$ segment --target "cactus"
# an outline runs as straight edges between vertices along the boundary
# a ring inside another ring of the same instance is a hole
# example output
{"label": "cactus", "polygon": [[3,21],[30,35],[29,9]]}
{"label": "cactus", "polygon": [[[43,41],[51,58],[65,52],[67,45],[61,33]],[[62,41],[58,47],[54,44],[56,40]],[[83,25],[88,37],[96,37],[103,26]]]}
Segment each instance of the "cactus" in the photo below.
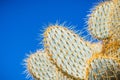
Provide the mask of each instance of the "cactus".
{"label": "cactus", "polygon": [[46,31],[44,34],[45,38],[44,37],[45,44],[44,42],[45,46],[45,52],[46,50],[48,54],[52,56],[51,57],[57,66],[63,70],[64,72],[69,74],[70,75],[76,77],[74,78],[84,79],[85,76],[83,75],[86,75],[85,71],[86,67],[86,63],[85,65],[86,60],[90,58],[92,55],[91,49],[85,41],[77,35],[75,34],[71,31],[70,31],[66,28],[59,26],[50,26]]}
{"label": "cactus", "polygon": [[27,63],[27,68],[31,74],[32,74],[35,79],[36,80],[49,80],[47,79],[52,80],[59,80],[57,79],[62,80],[72,80],[72,78],[70,78],[66,75],[64,75],[61,73],[62,72],[58,70],[55,66],[56,65],[54,65],[50,62],[49,57],[44,51],[38,50],[40,51],[38,51],[31,55],[29,57],[26,61]]}
{"label": "cactus", "polygon": [[110,56],[117,57],[120,61],[120,0],[113,0],[113,5],[110,17],[110,23],[109,24],[111,25],[110,30],[111,34],[112,34],[110,38],[105,40],[103,40],[104,50],[103,48],[103,53],[104,53]]}
{"label": "cactus", "polygon": [[93,55],[93,57],[90,57],[92,58],[88,60],[88,68],[86,72],[88,75],[86,75],[86,80],[119,80],[120,78],[120,66],[118,62],[114,59],[110,57],[103,55],[100,54],[98,55],[99,54],[95,55],[97,54]]}
{"label": "cactus", "polygon": [[100,42],[93,43],[85,40],[80,36],[76,34],[71,30],[66,28],[66,27],[59,25],[52,25],[47,28],[44,33],[44,50],[42,51],[38,51],[33,54],[32,54],[26,59],[27,67],[28,70],[32,76],[35,80],[120,80],[120,22],[120,0],[108,0],[106,1],[101,3],[96,6],[91,13],[90,16],[88,20],[88,27],[89,31],[93,37],[100,40]]}
{"label": "cactus", "polygon": [[108,17],[110,17],[113,4],[113,2],[111,1],[105,1],[107,2],[103,2],[99,4],[99,5],[95,7],[89,17],[88,23],[88,27],[90,31],[91,34],[96,38],[101,39],[99,40],[109,38],[111,35],[110,28],[110,24],[109,23],[111,19]]}

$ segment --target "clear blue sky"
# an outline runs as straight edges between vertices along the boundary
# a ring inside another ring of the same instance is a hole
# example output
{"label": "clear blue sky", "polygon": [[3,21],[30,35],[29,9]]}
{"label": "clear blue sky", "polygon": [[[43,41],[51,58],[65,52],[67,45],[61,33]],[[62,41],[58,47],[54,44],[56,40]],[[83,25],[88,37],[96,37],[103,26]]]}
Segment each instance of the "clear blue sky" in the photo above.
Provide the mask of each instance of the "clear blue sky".
{"label": "clear blue sky", "polygon": [[40,38],[41,38],[40,34],[43,34],[39,31],[43,29],[42,26],[48,25],[49,23],[53,23],[53,24],[57,21],[59,21],[61,23],[65,21],[69,24],[77,26],[77,30],[80,30],[84,28],[85,26],[85,20],[86,16],[89,12],[90,8],[92,8],[94,4],[98,2],[98,0],[0,0],[0,80],[28,80],[24,77],[27,75],[21,73],[26,69],[21,64],[23,63],[23,59],[26,58],[26,53],[28,54],[37,50],[38,49],[42,48],[40,44],[39,46]]}

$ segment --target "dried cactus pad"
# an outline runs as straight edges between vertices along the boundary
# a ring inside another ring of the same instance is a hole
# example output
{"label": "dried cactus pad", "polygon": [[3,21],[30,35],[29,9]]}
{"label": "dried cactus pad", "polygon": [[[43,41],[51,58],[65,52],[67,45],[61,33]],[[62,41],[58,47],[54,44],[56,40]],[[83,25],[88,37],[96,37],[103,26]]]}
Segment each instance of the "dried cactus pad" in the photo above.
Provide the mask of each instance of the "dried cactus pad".
{"label": "dried cactus pad", "polygon": [[88,78],[87,80],[120,80],[120,66],[117,62],[112,59],[104,58],[97,58],[95,59],[91,62],[89,66],[90,66],[89,69],[90,67]]}
{"label": "dried cactus pad", "polygon": [[84,79],[85,75],[86,75],[85,71],[86,67],[86,63],[85,65],[87,59],[88,59],[92,56],[92,52],[91,52],[92,50],[87,43],[88,42],[86,42],[76,34],[75,34],[70,30],[69,30],[66,28],[61,26],[55,25],[56,26],[52,26],[48,27],[44,34],[44,39],[45,49],[51,56],[51,57],[56,64],[61,70],[62,68],[62,71],[72,76],[73,76],[78,79]]}
{"label": "dried cactus pad", "polygon": [[95,7],[90,15],[88,22],[88,25],[90,33],[96,38],[99,39],[105,39],[111,36],[110,30],[111,24],[110,23],[111,17],[110,17],[113,5],[113,2],[111,1],[105,1],[107,2],[103,2],[98,5]]}
{"label": "dried cactus pad", "polygon": [[52,64],[49,59],[46,53],[45,53],[41,51],[38,51],[34,54],[30,55],[30,56],[27,60],[27,67],[30,73],[31,73],[35,80],[73,80],[71,79],[66,76],[61,73],[63,72],[58,71],[55,65]]}

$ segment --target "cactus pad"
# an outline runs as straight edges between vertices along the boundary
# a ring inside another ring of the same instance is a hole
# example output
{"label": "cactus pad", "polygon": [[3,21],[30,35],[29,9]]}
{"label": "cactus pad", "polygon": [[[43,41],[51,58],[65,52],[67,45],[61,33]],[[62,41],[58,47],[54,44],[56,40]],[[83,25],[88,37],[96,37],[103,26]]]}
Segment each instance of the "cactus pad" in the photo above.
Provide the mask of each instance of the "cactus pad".
{"label": "cactus pad", "polygon": [[56,63],[58,67],[62,69],[63,71],[69,73],[67,74],[72,75],[77,78],[83,79],[85,77],[86,73],[83,71],[85,71],[86,63],[85,65],[86,60],[90,58],[92,54],[91,50],[87,43],[81,38],[79,38],[79,36],[66,28],[59,26],[50,26],[52,27],[48,27],[48,28],[44,34],[45,34],[45,41],[44,39],[45,43],[44,42],[45,46],[47,53],[48,53],[52,56],[51,57],[55,63]]}
{"label": "cactus pad", "polygon": [[109,23],[111,19],[109,18],[111,13],[112,8],[111,7],[113,6],[113,2],[111,1],[105,1],[107,2],[103,2],[96,6],[90,15],[90,17],[88,21],[89,30],[94,37],[98,39],[105,39],[110,37],[111,36],[110,31],[110,27],[111,27],[110,23]]}
{"label": "cactus pad", "polygon": [[86,80],[120,80],[120,66],[114,59],[107,57],[100,56],[102,57],[97,57],[95,58],[90,62],[88,70],[88,74],[89,74],[87,78],[89,78]]}
{"label": "cactus pad", "polygon": [[31,55],[30,56],[27,60],[27,66],[29,71],[33,76],[35,79],[36,80],[72,80],[72,78],[68,78],[66,74],[66,76],[56,68],[56,66],[51,63],[47,54],[42,51],[37,51],[37,52]]}

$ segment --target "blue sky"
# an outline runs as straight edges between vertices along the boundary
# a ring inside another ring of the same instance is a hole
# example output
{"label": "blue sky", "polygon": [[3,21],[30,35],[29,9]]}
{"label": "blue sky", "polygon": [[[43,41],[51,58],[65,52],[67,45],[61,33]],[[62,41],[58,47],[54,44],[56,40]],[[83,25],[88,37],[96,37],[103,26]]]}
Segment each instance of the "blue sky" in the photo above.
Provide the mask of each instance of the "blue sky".
{"label": "blue sky", "polygon": [[94,5],[94,4],[98,2],[98,0],[0,0],[0,80],[28,80],[24,77],[27,75],[21,73],[26,69],[21,64],[23,63],[23,59],[26,58],[26,54],[28,54],[31,52],[29,51],[34,52],[38,49],[42,48],[43,47],[39,44],[41,40],[41,36],[42,32],[39,30],[43,30],[43,26],[47,25],[51,23],[55,24],[57,20],[59,23],[63,23],[65,21],[67,22],[66,25],[74,25],[78,27],[75,29],[79,30],[83,29],[85,26],[85,20],[86,16],[89,12],[89,11]]}

